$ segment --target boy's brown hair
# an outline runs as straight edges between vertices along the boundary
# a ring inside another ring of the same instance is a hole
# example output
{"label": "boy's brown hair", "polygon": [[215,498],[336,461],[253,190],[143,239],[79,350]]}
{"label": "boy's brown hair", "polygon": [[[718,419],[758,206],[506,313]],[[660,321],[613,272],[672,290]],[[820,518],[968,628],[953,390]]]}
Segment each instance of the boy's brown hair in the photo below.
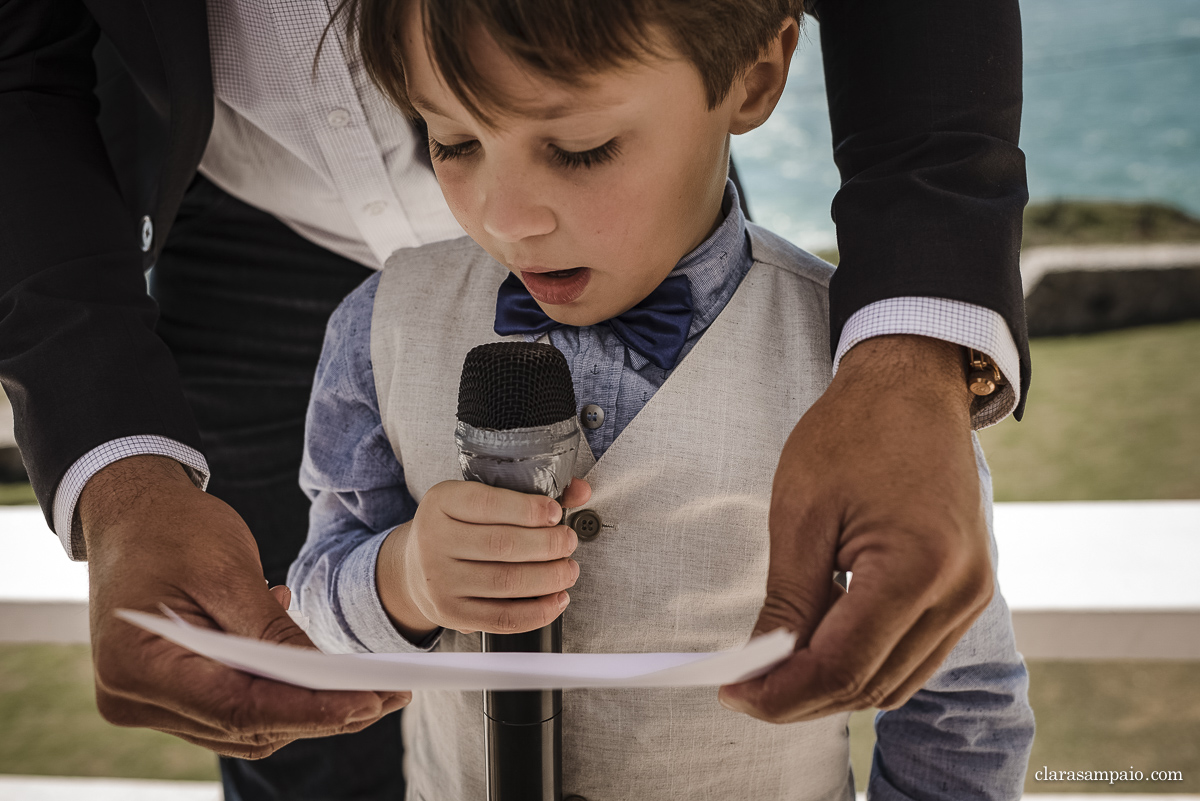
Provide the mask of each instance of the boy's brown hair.
{"label": "boy's brown hair", "polygon": [[410,3],[417,3],[425,27],[427,52],[451,91],[475,117],[491,125],[491,112],[514,110],[511,104],[474,65],[471,56],[471,36],[486,32],[510,56],[540,75],[572,85],[602,71],[660,54],[660,34],[697,68],[705,87],[709,109],[723,101],[738,74],[758,58],[790,16],[800,20],[806,0],[342,0],[335,15],[344,14],[350,39],[356,38],[367,73],[401,110],[418,117],[409,100],[401,57],[402,21]]}

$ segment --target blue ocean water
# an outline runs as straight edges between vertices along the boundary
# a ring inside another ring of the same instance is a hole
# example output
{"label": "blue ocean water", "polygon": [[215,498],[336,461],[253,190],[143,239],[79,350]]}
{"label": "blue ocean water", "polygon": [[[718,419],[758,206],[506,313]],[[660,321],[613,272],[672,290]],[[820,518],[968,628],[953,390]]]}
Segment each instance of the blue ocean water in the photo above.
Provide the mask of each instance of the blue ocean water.
{"label": "blue ocean water", "polygon": [[[1021,4],[1024,41],[1024,106],[1021,145],[1026,154],[1031,198],[1036,201],[1059,197],[1161,200],[1200,215],[1200,0],[1023,0]],[[807,248],[832,247],[835,239],[828,208],[840,182],[832,157],[816,22],[810,20],[778,111],[761,129],[733,139],[733,154],[746,185],[754,218]]]}

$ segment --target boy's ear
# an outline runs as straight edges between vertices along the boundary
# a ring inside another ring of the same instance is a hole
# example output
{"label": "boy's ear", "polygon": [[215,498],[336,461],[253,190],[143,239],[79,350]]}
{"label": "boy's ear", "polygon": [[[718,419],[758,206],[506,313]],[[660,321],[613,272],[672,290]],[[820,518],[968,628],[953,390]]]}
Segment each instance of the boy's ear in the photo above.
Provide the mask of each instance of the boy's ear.
{"label": "boy's ear", "polygon": [[799,22],[790,16],[781,27],[778,33],[761,55],[758,60],[749,66],[735,81],[733,92],[736,97],[741,97],[741,104],[734,110],[729,133],[740,135],[756,128],[766,121],[774,110],[784,90],[792,56],[798,43]]}

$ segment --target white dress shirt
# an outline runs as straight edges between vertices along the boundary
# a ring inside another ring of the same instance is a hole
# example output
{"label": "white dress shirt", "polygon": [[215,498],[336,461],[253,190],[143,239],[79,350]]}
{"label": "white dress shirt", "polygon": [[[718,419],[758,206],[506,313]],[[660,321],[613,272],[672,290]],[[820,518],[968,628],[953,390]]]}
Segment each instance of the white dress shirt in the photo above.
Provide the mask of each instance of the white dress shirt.
{"label": "white dress shirt", "polygon": [[[329,27],[331,9],[328,0],[207,0],[215,104],[214,127],[199,171],[228,193],[275,216],[307,240],[377,270],[395,250],[464,235],[444,201],[428,161],[425,142],[418,141],[411,124],[370,81],[340,22]],[[1018,352],[1005,320],[993,310],[958,301],[912,296],[881,301],[857,311],[845,325],[835,356],[834,369],[849,349],[866,338],[892,334],[922,334],[969,347],[991,356],[1006,378],[1018,377]],[[149,435],[122,438],[100,445],[76,461],[58,484],[54,502],[53,524],[68,556],[84,559],[82,543],[72,523],[77,500],[89,478],[110,463],[132,455],[159,454],[181,462],[200,489],[206,488],[210,469],[201,453],[172,439]],[[977,428],[998,423],[1017,406],[1019,386],[1012,380],[972,413]],[[315,60],[318,43],[329,25],[320,58]]]}

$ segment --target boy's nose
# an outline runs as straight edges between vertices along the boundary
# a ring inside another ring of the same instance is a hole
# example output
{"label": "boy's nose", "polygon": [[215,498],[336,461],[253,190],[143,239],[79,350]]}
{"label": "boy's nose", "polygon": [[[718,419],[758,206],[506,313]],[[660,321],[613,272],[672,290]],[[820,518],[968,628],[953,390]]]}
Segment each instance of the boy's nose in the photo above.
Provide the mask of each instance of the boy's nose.
{"label": "boy's nose", "polygon": [[556,228],[556,218],[551,208],[539,199],[530,186],[520,186],[520,179],[510,179],[494,185],[484,199],[482,226],[487,234],[499,241],[513,243],[530,237],[541,236],[551,233]]}

